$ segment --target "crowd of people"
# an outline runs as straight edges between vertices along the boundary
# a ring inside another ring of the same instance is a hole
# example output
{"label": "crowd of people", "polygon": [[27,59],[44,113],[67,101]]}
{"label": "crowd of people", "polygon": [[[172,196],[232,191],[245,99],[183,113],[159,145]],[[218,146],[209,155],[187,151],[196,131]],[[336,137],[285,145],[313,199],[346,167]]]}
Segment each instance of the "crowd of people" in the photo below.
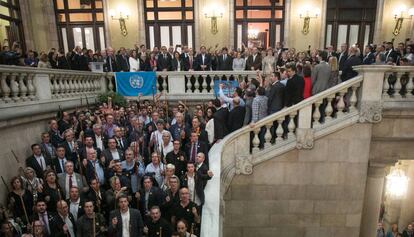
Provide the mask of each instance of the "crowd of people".
{"label": "crowd of people", "polygon": [[[130,101],[126,107],[113,106],[111,99],[98,107],[72,113],[62,111],[48,123],[49,130],[40,134],[40,142],[31,145],[32,155],[25,160],[25,167],[20,167],[18,176],[11,178],[7,205],[3,210],[1,236],[49,236],[165,236],[199,236],[203,204],[205,200],[204,189],[208,181],[214,174],[209,168],[208,150],[228,134],[245,126],[254,127],[259,120],[358,75],[351,67],[363,64],[386,64],[404,65],[411,64],[414,60],[410,45],[396,50],[390,42],[374,47],[368,45],[362,55],[357,45],[349,47],[345,43],[337,53],[332,48],[296,53],[294,49],[285,49],[279,45],[274,49],[260,50],[254,47],[235,52],[224,47],[220,50],[202,46],[196,54],[184,45],[179,53],[173,48],[161,47],[148,51],[143,45],[131,50],[121,49],[115,54],[112,48],[96,52],[76,47],[74,51],[69,53],[53,50],[48,53],[41,53],[38,61],[36,52],[30,51],[26,58],[17,55],[18,44],[10,50],[4,47],[0,55],[1,63],[8,64],[83,70],[89,70],[88,61],[103,61],[106,71],[199,70],[258,70],[257,78],[247,81],[241,81],[231,97],[224,95],[223,84],[219,86],[218,98],[201,103],[190,109],[184,102],[171,106],[157,94],[152,101],[145,100]],[[262,127],[259,134],[260,148],[264,148],[264,136],[266,128]],[[273,143],[275,141],[276,123],[271,129]],[[328,102],[324,101],[320,108],[322,112]],[[283,128],[287,134],[287,125],[283,123]],[[325,118],[321,112],[321,123]]]}
{"label": "crowd of people", "polygon": [[400,232],[397,224],[392,224],[387,232],[386,230],[385,230],[382,222],[379,222],[377,226],[377,232],[376,237],[413,237],[414,235],[414,222],[407,225],[407,227],[401,232]]}

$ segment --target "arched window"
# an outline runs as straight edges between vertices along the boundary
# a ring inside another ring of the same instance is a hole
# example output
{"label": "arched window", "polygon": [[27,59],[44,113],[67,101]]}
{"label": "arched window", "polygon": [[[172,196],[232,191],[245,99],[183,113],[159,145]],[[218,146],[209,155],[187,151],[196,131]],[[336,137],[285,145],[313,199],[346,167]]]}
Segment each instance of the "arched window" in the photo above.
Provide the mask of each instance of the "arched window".
{"label": "arched window", "polygon": [[358,43],[361,49],[366,45],[372,42],[373,38],[377,4],[377,0],[366,0],[362,1],[358,0],[328,0],[327,4],[326,23],[326,30],[325,45],[327,46],[331,45],[335,48],[339,48],[341,44],[345,43],[351,45]]}
{"label": "arched window", "polygon": [[71,50],[76,46],[81,46],[79,47],[95,50],[105,48],[104,23],[103,0],[54,0],[56,17],[58,30],[59,42],[60,47],[67,51]]}
{"label": "arched window", "polygon": [[284,0],[235,0],[235,44],[237,48],[241,48],[242,41],[247,47],[254,47],[252,46],[263,48],[271,47],[275,46],[277,42],[283,41],[284,8]]}
{"label": "arched window", "polygon": [[18,43],[23,50],[25,50],[23,30],[20,11],[19,2],[18,0],[0,0],[0,37],[1,43],[0,41],[1,46],[7,45],[11,47],[14,42]]}
{"label": "arched window", "polygon": [[146,42],[151,49],[155,46],[166,46],[187,45],[192,48],[194,44],[194,4],[193,0],[145,0],[144,4],[146,35]]}

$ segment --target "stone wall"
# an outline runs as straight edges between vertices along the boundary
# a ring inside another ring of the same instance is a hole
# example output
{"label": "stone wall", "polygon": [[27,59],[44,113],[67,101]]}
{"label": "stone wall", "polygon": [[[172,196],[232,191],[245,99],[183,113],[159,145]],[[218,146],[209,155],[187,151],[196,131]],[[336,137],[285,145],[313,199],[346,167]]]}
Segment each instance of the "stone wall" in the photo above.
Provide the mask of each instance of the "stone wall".
{"label": "stone wall", "polygon": [[360,227],[367,173],[371,132],[371,124],[357,124],[350,127],[334,133],[316,141],[313,150],[294,150],[254,167],[253,175],[247,176],[239,175],[234,178],[225,198],[224,237],[278,236],[301,237],[343,237],[355,237],[359,236]]}

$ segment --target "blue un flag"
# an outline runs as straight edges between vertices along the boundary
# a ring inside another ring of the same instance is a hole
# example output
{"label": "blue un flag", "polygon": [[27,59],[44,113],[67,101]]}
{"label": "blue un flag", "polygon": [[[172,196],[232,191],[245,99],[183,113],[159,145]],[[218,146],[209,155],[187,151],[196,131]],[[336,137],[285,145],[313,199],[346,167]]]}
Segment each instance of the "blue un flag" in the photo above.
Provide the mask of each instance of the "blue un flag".
{"label": "blue un flag", "polygon": [[156,93],[156,72],[116,72],[115,75],[116,87],[117,93],[123,96],[137,96],[141,94],[145,96],[151,95]]}

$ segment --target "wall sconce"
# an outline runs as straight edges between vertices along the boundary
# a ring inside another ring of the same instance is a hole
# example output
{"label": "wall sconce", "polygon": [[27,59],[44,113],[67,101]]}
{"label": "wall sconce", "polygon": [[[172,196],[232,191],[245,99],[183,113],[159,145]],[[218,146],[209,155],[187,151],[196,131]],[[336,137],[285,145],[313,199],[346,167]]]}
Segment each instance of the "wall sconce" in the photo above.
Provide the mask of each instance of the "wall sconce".
{"label": "wall sconce", "polygon": [[[396,23],[393,31],[393,35],[397,36],[401,31],[402,26],[404,19],[408,19],[410,20],[413,18],[414,14],[414,8],[412,8],[407,11],[407,7],[404,5],[402,5],[393,10],[394,18],[396,21]],[[403,13],[407,13],[408,17],[404,17],[405,14]]]}
{"label": "wall sconce", "polygon": [[220,7],[216,6],[209,6],[211,7],[206,7],[203,12],[204,12],[205,19],[206,18],[210,18],[211,20],[211,33],[215,35],[216,34],[218,33],[217,18],[222,18],[224,14],[224,10]]}
{"label": "wall sconce", "polygon": [[301,19],[304,19],[303,27],[302,29],[302,33],[306,36],[309,32],[310,19],[313,18],[317,18],[319,15],[320,14],[320,10],[317,8],[313,8],[309,6],[305,6],[302,10],[299,11],[299,15]]}
{"label": "wall sconce", "polygon": [[116,13],[114,10],[110,10],[109,13],[111,17],[112,20],[118,20],[120,25],[121,34],[125,37],[128,33],[126,26],[126,20],[128,20],[130,15],[128,10],[127,9],[120,6],[120,7],[117,8],[117,12],[119,16],[120,17],[116,17]]}

